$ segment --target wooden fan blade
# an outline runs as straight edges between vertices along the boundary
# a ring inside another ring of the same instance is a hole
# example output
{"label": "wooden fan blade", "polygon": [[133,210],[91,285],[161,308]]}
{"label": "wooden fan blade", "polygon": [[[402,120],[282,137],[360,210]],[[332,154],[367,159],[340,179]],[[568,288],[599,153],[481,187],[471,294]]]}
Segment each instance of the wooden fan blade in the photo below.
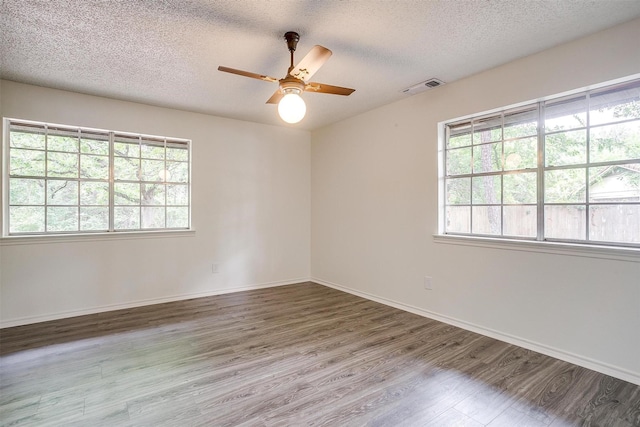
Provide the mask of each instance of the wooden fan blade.
{"label": "wooden fan blade", "polygon": [[263,75],[258,74],[245,71],[231,68],[222,66],[218,66],[218,70],[221,71],[234,74],[252,78],[270,82],[278,82],[278,79],[269,76]]}
{"label": "wooden fan blade", "polygon": [[269,99],[266,103],[269,104],[278,104],[284,95],[282,93],[280,89],[278,89]]}
{"label": "wooden fan blade", "polygon": [[306,81],[314,75],[318,70],[329,58],[333,54],[330,50],[320,45],[316,45],[311,50],[292,70],[290,74],[295,77]]}
{"label": "wooden fan blade", "polygon": [[340,95],[347,96],[354,92],[356,90],[348,88],[329,85],[321,83],[311,82],[305,86],[305,91],[323,93]]}

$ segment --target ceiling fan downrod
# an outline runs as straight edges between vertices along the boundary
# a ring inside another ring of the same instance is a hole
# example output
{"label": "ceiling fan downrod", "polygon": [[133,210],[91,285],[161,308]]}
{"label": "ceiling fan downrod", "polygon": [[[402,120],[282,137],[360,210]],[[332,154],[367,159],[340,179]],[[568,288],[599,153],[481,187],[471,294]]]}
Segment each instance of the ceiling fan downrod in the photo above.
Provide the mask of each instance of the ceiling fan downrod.
{"label": "ceiling fan downrod", "polygon": [[284,37],[286,40],[288,49],[290,52],[290,64],[289,73],[294,67],[294,53],[296,49],[299,38],[299,33],[290,31],[285,33]]}

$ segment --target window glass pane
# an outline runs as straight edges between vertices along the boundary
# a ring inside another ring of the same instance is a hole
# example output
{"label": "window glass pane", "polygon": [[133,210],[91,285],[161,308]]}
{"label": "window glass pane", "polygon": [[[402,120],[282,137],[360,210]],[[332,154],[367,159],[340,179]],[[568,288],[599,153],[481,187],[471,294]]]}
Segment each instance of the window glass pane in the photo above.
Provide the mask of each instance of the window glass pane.
{"label": "window glass pane", "polygon": [[167,142],[166,156],[167,160],[188,161],[189,159],[187,146],[186,144],[182,144]]}
{"label": "window glass pane", "polygon": [[471,178],[458,178],[456,179],[446,179],[447,204],[453,205],[462,204],[471,204]]}
{"label": "window glass pane", "polygon": [[471,121],[461,123],[451,124],[448,125],[448,133],[449,137],[447,143],[447,148],[455,148],[459,147],[468,146],[472,144]]}
{"label": "window glass pane", "polygon": [[640,243],[640,205],[633,205],[616,204],[612,205],[598,205],[590,207],[590,216],[589,238],[594,241],[628,243]]}
{"label": "window glass pane", "polygon": [[189,224],[189,212],[188,207],[168,207],[166,212],[167,218],[167,227],[172,228],[187,228]]}
{"label": "window glass pane", "polygon": [[109,146],[108,135],[100,136],[88,135],[82,134],[80,142],[80,149],[81,153],[99,155],[109,155]]}
{"label": "window glass pane", "polygon": [[83,231],[107,231],[109,227],[109,207],[80,207],[80,229]]}
{"label": "window glass pane", "polygon": [[140,228],[140,207],[136,206],[129,206],[125,207],[117,206],[114,209],[114,228],[117,230],[132,230]]}
{"label": "window glass pane", "polygon": [[473,147],[473,172],[477,173],[499,171],[502,169],[502,143],[496,143],[492,144],[486,144]]}
{"label": "window glass pane", "polygon": [[505,159],[504,170],[514,170],[530,168],[537,168],[537,137],[532,138],[525,138],[512,140],[504,142],[504,153]]}
{"label": "window glass pane", "polygon": [[572,206],[567,206],[558,205],[554,206],[544,206],[544,237],[551,239],[585,240],[586,236],[586,209],[584,205]]}
{"label": "window glass pane", "polygon": [[537,234],[537,211],[535,205],[524,205],[520,206],[503,206],[503,219],[504,227],[503,234],[508,236],[525,237],[534,238]]}
{"label": "window glass pane", "polygon": [[142,207],[142,224],[141,228],[145,229],[154,228],[165,228],[165,207]]}
{"label": "window glass pane", "polygon": [[577,164],[583,164],[587,162],[586,150],[586,130],[580,130],[576,131],[564,132],[545,136],[545,166],[559,166]]}
{"label": "window glass pane", "polygon": [[53,180],[47,180],[47,205],[78,205],[78,181]]}
{"label": "window glass pane", "polygon": [[603,203],[640,202],[640,164],[624,164],[622,165],[616,165],[600,167],[594,167],[589,169],[589,202]]}
{"label": "window glass pane", "polygon": [[545,131],[550,132],[585,127],[587,123],[586,116],[587,104],[585,96],[575,98],[566,100],[547,102],[544,109],[545,125]]}
{"label": "window glass pane", "polygon": [[[141,181],[162,181],[165,176],[165,162],[163,161],[141,159]],[[171,174],[171,179],[173,179],[174,174],[170,172]]]}
{"label": "window glass pane", "polygon": [[500,115],[495,116],[479,119],[473,121],[473,144],[475,145],[502,140],[502,119]]}
{"label": "window glass pane", "polygon": [[109,184],[106,182],[81,182],[80,187],[80,201],[81,205],[109,205]]}
{"label": "window glass pane", "polygon": [[635,82],[627,85],[591,95],[590,100],[590,124],[595,125],[616,122],[636,118],[640,118],[640,82]]}
{"label": "window glass pane", "polygon": [[188,183],[189,181],[189,164],[185,162],[171,162],[167,161],[166,164],[168,175],[167,182]]}
{"label": "window glass pane", "polygon": [[586,237],[586,209],[584,205],[571,206],[555,205],[553,206],[545,206],[544,210],[545,222],[545,238],[577,240],[584,240]]}
{"label": "window glass pane", "polygon": [[65,153],[47,152],[47,176],[52,177],[57,177],[78,178],[78,154],[70,153]]}
{"label": "window glass pane", "polygon": [[447,159],[447,175],[456,175],[467,174],[471,173],[471,156],[472,152],[471,147],[466,147],[464,148],[448,150],[446,153]]}
{"label": "window glass pane", "polygon": [[109,177],[109,158],[105,156],[86,155],[82,154],[80,158],[81,166],[81,178],[92,179],[102,179],[107,180]]}
{"label": "window glass pane", "polygon": [[447,206],[446,211],[446,232],[466,233],[470,233],[471,217],[471,206]]}
{"label": "window glass pane", "polygon": [[489,176],[472,177],[472,200],[473,204],[499,204],[502,202],[501,193],[501,175],[493,175]]}
{"label": "window glass pane", "polygon": [[16,149],[10,149],[10,174],[13,176],[45,176],[45,152],[43,151]]}
{"label": "window glass pane", "polygon": [[501,235],[501,210],[500,206],[472,206],[472,233],[478,234]]}
{"label": "window glass pane", "polygon": [[114,205],[140,205],[140,184],[136,183],[123,183],[116,182],[114,185]]}
{"label": "window glass pane", "polygon": [[595,162],[640,159],[640,120],[637,121],[597,127],[590,130],[590,161]]}
{"label": "window glass pane", "polygon": [[188,205],[188,185],[167,185],[166,189],[167,195],[167,205]]}
{"label": "window glass pane", "polygon": [[171,182],[172,179],[170,171],[166,170],[168,169],[164,169],[159,172],[160,181],[163,182]]}
{"label": "window glass pane", "polygon": [[53,135],[49,134],[47,140],[47,149],[49,150],[67,152],[78,153],[79,144],[77,134],[76,136],[62,135]]}
{"label": "window glass pane", "polygon": [[114,144],[114,155],[121,157],[127,157],[140,158],[140,142],[138,137],[134,137],[117,135],[116,134]]}
{"label": "window glass pane", "polygon": [[114,180],[124,180],[137,181],[139,172],[140,164],[140,160],[138,159],[115,157],[114,160]]}
{"label": "window glass pane", "polygon": [[545,183],[545,189],[544,200],[548,203],[576,203],[585,202],[586,196],[586,177],[584,168],[576,169],[564,169],[560,170],[546,171],[544,179]]}
{"label": "window glass pane", "polygon": [[58,231],[78,231],[78,207],[47,207],[47,231],[57,232]]}
{"label": "window glass pane", "polygon": [[151,141],[143,139],[141,145],[141,157],[149,159],[164,159],[164,141]]}
{"label": "window glass pane", "polygon": [[10,134],[10,148],[25,148],[45,150],[45,137],[44,130],[37,132],[26,132],[14,131],[12,130]]}
{"label": "window glass pane", "polygon": [[10,233],[19,233],[44,232],[45,226],[45,207],[25,206],[10,206],[9,209],[9,229]]}
{"label": "window glass pane", "polygon": [[506,112],[504,116],[504,139],[517,138],[537,135],[537,127],[538,113],[537,108],[520,111]]}
{"label": "window glass pane", "polygon": [[165,184],[141,184],[141,205],[165,205]]}
{"label": "window glass pane", "polygon": [[9,205],[44,205],[45,199],[45,194],[44,189],[45,183],[45,179],[29,179],[11,178],[9,182],[10,189],[9,192]]}
{"label": "window glass pane", "polygon": [[527,173],[509,174],[503,176],[504,200],[504,204],[535,204],[537,201],[537,173],[533,172],[529,172]]}
{"label": "window glass pane", "polygon": [[450,138],[447,145],[447,148],[454,148],[466,146],[471,145],[471,133],[468,133],[459,135]]}

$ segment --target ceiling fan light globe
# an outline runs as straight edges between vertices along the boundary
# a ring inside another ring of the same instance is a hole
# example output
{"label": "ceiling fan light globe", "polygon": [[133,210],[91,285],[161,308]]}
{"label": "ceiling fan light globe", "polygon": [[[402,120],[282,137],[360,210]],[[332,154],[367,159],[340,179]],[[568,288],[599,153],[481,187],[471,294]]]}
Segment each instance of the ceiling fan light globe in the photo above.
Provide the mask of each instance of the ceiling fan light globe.
{"label": "ceiling fan light globe", "polygon": [[278,112],[282,120],[288,123],[293,124],[300,122],[304,117],[306,113],[306,105],[303,99],[296,93],[286,93],[280,101],[278,105]]}

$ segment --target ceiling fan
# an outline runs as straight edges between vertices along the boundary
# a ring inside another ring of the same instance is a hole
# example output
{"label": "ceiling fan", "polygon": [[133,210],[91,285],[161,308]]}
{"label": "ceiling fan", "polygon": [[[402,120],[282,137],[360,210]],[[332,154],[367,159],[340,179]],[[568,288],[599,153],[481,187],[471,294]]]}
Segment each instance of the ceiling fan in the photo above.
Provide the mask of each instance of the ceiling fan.
{"label": "ceiling fan", "polygon": [[285,122],[296,123],[302,120],[306,112],[306,106],[299,94],[305,91],[348,96],[356,90],[347,88],[308,81],[329,58],[332,54],[331,50],[319,45],[314,46],[311,51],[294,67],[294,55],[299,39],[299,33],[290,31],[284,34],[291,59],[290,66],[285,77],[281,79],[222,66],[217,67],[219,71],[230,73],[271,82],[279,82],[279,89],[267,100],[267,104],[278,104],[278,111],[280,116]]}

